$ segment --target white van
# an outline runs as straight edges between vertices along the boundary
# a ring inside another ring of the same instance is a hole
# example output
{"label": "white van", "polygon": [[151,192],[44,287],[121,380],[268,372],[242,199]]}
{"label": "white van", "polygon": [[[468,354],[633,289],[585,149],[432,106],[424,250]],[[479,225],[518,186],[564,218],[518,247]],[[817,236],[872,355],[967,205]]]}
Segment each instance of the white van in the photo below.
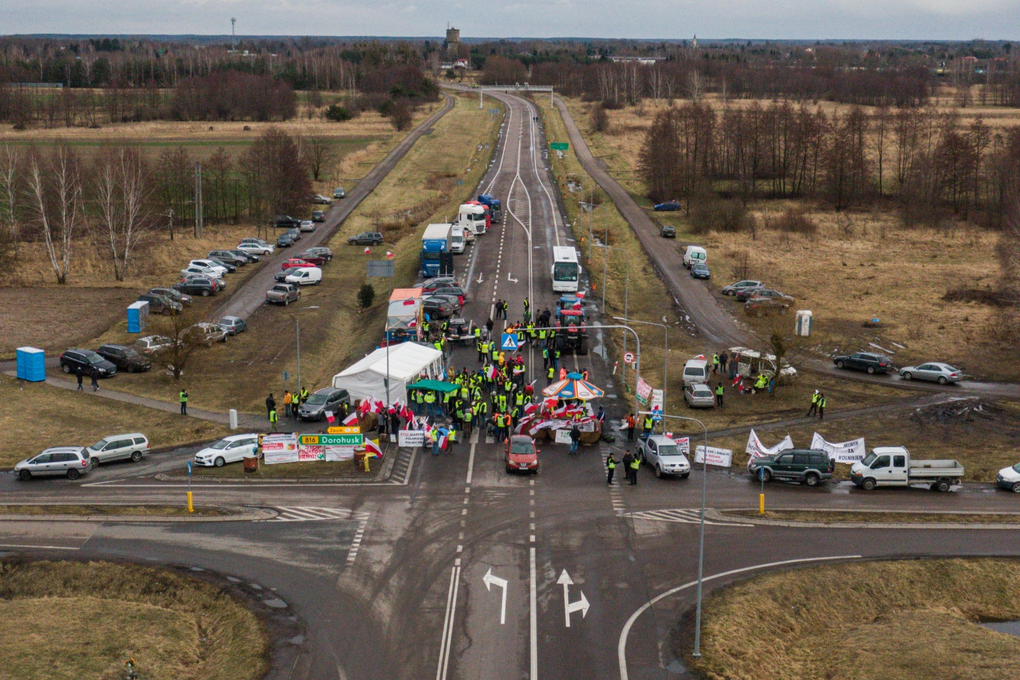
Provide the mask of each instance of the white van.
{"label": "white van", "polygon": [[465,228],[459,224],[454,224],[451,229],[450,240],[450,251],[455,254],[460,254],[464,252],[466,243],[465,238]]}
{"label": "white van", "polygon": [[707,384],[709,370],[707,360],[697,359],[692,359],[687,361],[684,367],[682,378],[682,384],[685,386],[693,384]]}
{"label": "white van", "polygon": [[683,256],[683,263],[686,268],[690,269],[694,264],[698,263],[707,264],[707,254],[705,248],[698,246],[688,245]]}
{"label": "white van", "polygon": [[288,283],[302,286],[307,285],[311,285],[320,283],[322,279],[322,272],[320,268],[316,267],[303,267],[294,269],[285,279],[285,282]]}
{"label": "white van", "polygon": [[144,434],[136,432],[125,434],[107,436],[87,448],[93,468],[99,464],[117,460],[125,460],[129,459],[134,462],[142,461],[143,454],[148,453],[150,447],[148,439]]}

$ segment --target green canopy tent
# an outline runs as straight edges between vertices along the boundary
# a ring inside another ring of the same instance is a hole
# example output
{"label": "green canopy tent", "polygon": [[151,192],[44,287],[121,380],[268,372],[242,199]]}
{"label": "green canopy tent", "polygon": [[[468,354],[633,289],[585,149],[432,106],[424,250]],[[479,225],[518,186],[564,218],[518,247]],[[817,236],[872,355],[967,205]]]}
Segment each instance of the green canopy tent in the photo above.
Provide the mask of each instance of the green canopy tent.
{"label": "green canopy tent", "polygon": [[454,383],[431,380],[423,380],[407,386],[407,390],[427,390],[445,393],[454,392],[460,389],[460,386]]}

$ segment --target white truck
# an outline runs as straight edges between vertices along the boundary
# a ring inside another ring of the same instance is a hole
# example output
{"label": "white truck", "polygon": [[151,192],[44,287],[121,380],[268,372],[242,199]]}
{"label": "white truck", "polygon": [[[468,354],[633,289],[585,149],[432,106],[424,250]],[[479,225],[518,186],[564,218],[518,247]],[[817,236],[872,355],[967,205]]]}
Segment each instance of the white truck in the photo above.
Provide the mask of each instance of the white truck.
{"label": "white truck", "polygon": [[944,459],[928,460],[912,460],[909,451],[903,447],[876,447],[862,460],[853,464],[851,471],[851,482],[865,490],[872,490],[879,486],[895,486],[906,487],[916,484],[927,484],[932,490],[947,492],[955,484],[962,480],[964,473],[964,467],[955,460]]}

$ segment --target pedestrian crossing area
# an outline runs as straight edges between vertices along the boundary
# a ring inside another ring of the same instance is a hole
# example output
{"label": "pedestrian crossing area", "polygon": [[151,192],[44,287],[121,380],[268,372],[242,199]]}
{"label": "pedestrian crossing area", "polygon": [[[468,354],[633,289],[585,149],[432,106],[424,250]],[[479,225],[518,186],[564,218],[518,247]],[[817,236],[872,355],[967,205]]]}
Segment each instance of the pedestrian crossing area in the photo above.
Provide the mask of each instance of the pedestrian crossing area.
{"label": "pedestrian crossing area", "polygon": [[397,455],[389,478],[390,484],[403,485],[407,485],[410,479],[410,475],[417,449],[412,449],[402,448],[389,455]]}
{"label": "pedestrian crossing area", "polygon": [[307,506],[288,506],[273,508],[280,514],[266,521],[271,522],[296,522],[342,520],[349,520],[364,521],[367,517],[367,513],[353,511],[343,508],[330,508]]}
{"label": "pedestrian crossing area", "polygon": [[[623,516],[633,519],[690,524],[700,524],[700,509],[667,509],[666,510],[642,511],[627,513]],[[705,525],[750,527],[754,525],[733,521],[705,520]]]}

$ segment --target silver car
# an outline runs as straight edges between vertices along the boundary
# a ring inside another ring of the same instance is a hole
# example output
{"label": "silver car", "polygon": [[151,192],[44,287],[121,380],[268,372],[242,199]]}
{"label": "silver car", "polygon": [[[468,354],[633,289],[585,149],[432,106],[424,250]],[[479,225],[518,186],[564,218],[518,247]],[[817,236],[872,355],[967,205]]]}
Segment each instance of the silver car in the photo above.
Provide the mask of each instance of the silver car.
{"label": "silver car", "polygon": [[691,472],[691,464],[678,445],[672,438],[662,435],[652,435],[642,441],[639,446],[638,451],[645,463],[651,466],[656,477],[660,478],[667,475],[677,475],[684,479],[688,478]]}
{"label": "silver car", "polygon": [[14,472],[20,480],[27,481],[34,477],[51,476],[65,476],[69,479],[76,480],[82,475],[88,473],[91,467],[90,457],[86,448],[78,446],[48,448],[36,456],[17,463],[14,468]]}
{"label": "silver car", "polygon": [[700,383],[685,385],[684,393],[684,397],[688,407],[693,408],[705,407],[706,408],[713,408],[715,405],[715,398],[711,388],[706,384]]}
{"label": "silver car", "polygon": [[961,380],[963,376],[962,371],[948,364],[939,362],[929,362],[918,366],[904,367],[899,371],[899,375],[905,380],[917,379],[936,382],[941,385],[945,385],[949,383],[955,383]]}
{"label": "silver car", "polygon": [[143,455],[149,451],[149,441],[144,434],[136,432],[124,434],[108,436],[93,444],[86,449],[91,461],[92,466],[97,466],[101,463],[105,463],[116,460],[130,460],[134,462],[141,462]]}

